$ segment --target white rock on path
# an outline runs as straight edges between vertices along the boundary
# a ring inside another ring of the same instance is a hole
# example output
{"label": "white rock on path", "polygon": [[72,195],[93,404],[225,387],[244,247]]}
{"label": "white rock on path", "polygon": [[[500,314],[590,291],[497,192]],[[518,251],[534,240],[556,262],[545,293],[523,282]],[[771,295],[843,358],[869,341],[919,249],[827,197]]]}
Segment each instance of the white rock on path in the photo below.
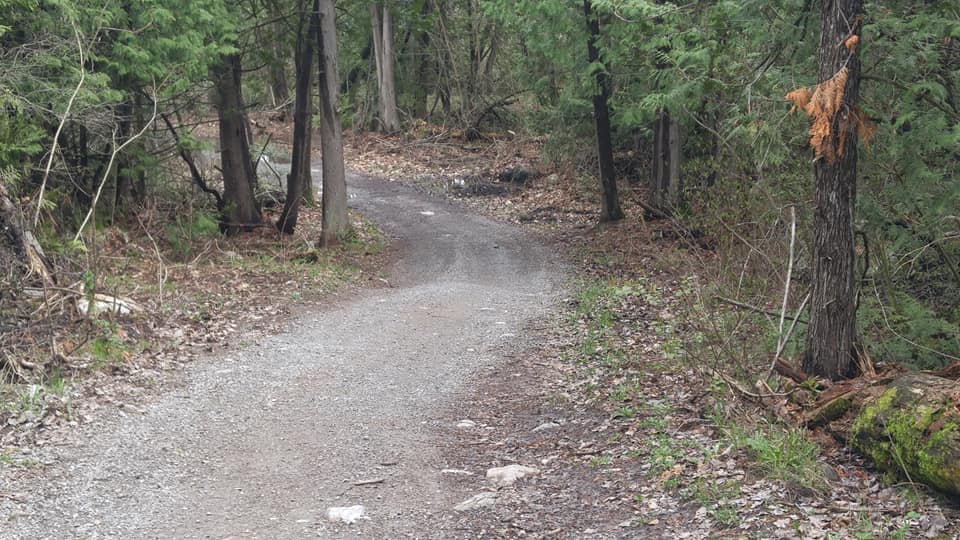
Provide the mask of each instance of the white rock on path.
{"label": "white rock on path", "polygon": [[491,468],[486,472],[486,477],[493,485],[500,486],[508,486],[513,484],[518,480],[530,476],[534,476],[540,473],[539,469],[534,468],[517,464],[513,464],[503,467]]}
{"label": "white rock on path", "polygon": [[472,476],[474,473],[467,470],[459,469],[443,469],[440,473],[447,474],[452,474],[461,475]]}
{"label": "white rock on path", "polygon": [[554,422],[547,422],[538,426],[532,430],[535,433],[555,429],[561,426]]}
{"label": "white rock on path", "polygon": [[367,519],[365,506],[360,505],[354,505],[356,506],[344,507],[334,507],[328,508],[326,517],[329,521],[336,522],[342,522],[348,524],[353,524],[359,519]]}
{"label": "white rock on path", "polygon": [[454,507],[454,510],[460,512],[465,512],[495,505],[497,497],[495,493],[489,492],[482,492],[462,502]]}
{"label": "white rock on path", "polygon": [[463,419],[457,423],[456,427],[462,429],[468,429],[476,427],[476,422],[468,419]]}

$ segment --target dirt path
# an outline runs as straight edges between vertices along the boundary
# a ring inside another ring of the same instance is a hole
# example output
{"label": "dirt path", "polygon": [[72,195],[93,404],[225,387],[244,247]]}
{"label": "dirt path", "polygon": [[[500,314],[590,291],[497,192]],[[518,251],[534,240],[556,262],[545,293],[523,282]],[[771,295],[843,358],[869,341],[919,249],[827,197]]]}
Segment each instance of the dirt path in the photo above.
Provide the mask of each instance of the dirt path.
{"label": "dirt path", "polygon": [[[358,177],[350,177],[352,204],[378,223],[394,238],[402,256],[391,274],[391,287],[368,292],[291,322],[287,332],[244,347],[234,353],[194,364],[176,389],[155,398],[139,410],[116,410],[92,426],[82,427],[77,442],[55,449],[49,467],[0,480],[1,538],[231,538],[296,539],[312,537],[443,538],[459,535],[439,527],[438,514],[449,512],[464,494],[450,493],[440,479],[442,464],[437,438],[445,428],[444,412],[456,407],[453,398],[470,387],[509,350],[522,346],[522,325],[552,309],[560,275],[550,250],[528,239],[521,231],[468,214],[456,207],[401,186]],[[324,521],[327,507],[364,504],[370,517],[351,527]],[[354,481],[381,480],[373,486],[354,486]]]}

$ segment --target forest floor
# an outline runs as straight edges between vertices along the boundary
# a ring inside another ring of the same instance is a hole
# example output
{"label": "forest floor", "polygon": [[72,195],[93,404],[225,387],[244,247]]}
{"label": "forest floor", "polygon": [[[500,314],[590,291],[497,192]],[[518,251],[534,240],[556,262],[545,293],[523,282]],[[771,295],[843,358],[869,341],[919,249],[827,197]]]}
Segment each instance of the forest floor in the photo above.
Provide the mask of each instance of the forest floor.
{"label": "forest floor", "polygon": [[[477,212],[532,230],[558,248],[571,267],[567,298],[558,315],[527,330],[535,345],[498,367],[450,413],[448,466],[464,474],[451,474],[450,483],[492,493],[495,505],[452,515],[458,529],[493,537],[580,538],[959,538],[960,508],[920,484],[884,479],[834,438],[777,423],[767,409],[749,400],[683,350],[691,341],[690,317],[702,317],[698,270],[711,262],[710,238],[683,240],[668,222],[645,220],[637,201],[644,193],[628,184],[621,197],[628,219],[615,225],[595,226],[598,191],[571,170],[556,170],[542,163],[540,142],[491,138],[468,144],[455,138],[407,140],[367,134],[351,139],[351,166],[452,199]],[[539,474],[510,488],[498,488],[483,478],[484,467],[517,463],[535,468]],[[507,169],[534,171],[536,176],[520,183],[508,181]]]}
{"label": "forest floor", "polygon": [[[595,224],[596,193],[587,175],[542,164],[540,141],[490,138],[468,143],[437,130],[408,139],[367,134],[348,136],[349,167],[387,182],[352,177],[355,207],[382,227],[394,243],[386,252],[362,246],[380,245],[375,229],[356,218],[364,237],[317,275],[309,273],[312,228],[279,249],[265,236],[259,245],[200,240],[188,261],[168,269],[181,285],[163,301],[162,288],[114,287],[167,319],[143,325],[143,336],[117,336],[120,343],[164,342],[157,350],[124,350],[61,393],[48,383],[20,409],[4,411],[0,439],[0,538],[354,538],[958,538],[960,518],[956,505],[910,483],[886,484],[840,444],[821,438],[818,444],[768,419],[764,410],[732,393],[729,385],[685,355],[700,265],[711,256],[701,240],[685,241],[667,223],[644,220],[630,185],[622,196],[628,220],[599,229]],[[327,507],[366,504],[368,516],[349,526],[325,520]],[[488,469],[515,464],[531,467],[517,482],[487,478]],[[271,133],[276,156],[283,156],[286,128],[263,119],[257,128]],[[537,172],[525,182],[500,181],[499,174],[510,167]],[[154,269],[131,280],[140,284],[158,280]]]}

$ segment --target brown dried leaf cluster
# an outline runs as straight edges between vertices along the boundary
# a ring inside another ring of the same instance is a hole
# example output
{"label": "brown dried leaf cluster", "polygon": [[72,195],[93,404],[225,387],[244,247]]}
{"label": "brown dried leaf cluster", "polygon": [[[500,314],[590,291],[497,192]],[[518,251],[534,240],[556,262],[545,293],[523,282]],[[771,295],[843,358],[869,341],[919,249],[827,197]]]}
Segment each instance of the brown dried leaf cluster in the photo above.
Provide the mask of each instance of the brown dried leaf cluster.
{"label": "brown dried leaf cluster", "polygon": [[858,35],[854,34],[845,40],[844,45],[851,53],[855,53],[859,43],[860,39]]}
{"label": "brown dried leaf cluster", "polygon": [[[800,108],[813,120],[810,129],[810,145],[815,151],[816,159],[825,158],[832,164],[837,158],[843,155],[848,136],[854,129],[866,145],[876,135],[878,128],[859,107],[855,107],[851,113],[839,123],[839,133],[834,133],[834,121],[842,109],[846,85],[849,75],[848,69],[844,67],[828,80],[821,83],[812,91],[804,87],[798,88],[786,94],[785,99],[794,103],[790,113]],[[857,40],[849,46],[856,47]]]}
{"label": "brown dried leaf cluster", "polygon": [[833,123],[837,114],[841,111],[845,89],[849,73],[846,67],[839,70],[833,77],[821,83],[817,86],[804,110],[812,120],[810,145],[814,148],[816,159],[824,157],[832,164],[842,153],[844,134],[842,128],[840,135],[840,147],[838,151],[834,151],[834,142]]}

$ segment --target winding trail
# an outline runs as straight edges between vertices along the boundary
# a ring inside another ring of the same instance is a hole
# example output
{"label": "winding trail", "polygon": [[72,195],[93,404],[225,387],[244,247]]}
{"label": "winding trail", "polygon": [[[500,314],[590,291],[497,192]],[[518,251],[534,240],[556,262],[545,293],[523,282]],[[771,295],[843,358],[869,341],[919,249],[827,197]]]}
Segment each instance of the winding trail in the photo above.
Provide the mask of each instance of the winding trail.
{"label": "winding trail", "polygon": [[[188,370],[185,384],[147,404],[144,415],[116,415],[82,429],[85,445],[58,449],[58,460],[29,485],[6,486],[31,495],[20,517],[0,522],[1,539],[132,538],[220,539],[385,538],[450,538],[464,535],[438,528],[438,514],[449,512],[465,494],[447,492],[440,478],[439,426],[456,407],[456,399],[484,369],[500,362],[505,351],[522,346],[523,324],[550,311],[561,276],[551,250],[529,239],[522,231],[469,214],[465,210],[399,185],[350,175],[351,204],[382,226],[400,248],[401,258],[391,272],[391,288],[366,291],[323,310],[291,321],[286,332],[223,357],[194,363]],[[370,519],[351,526],[324,521],[327,507],[365,504]],[[382,477],[383,484],[354,487],[354,481]]]}

